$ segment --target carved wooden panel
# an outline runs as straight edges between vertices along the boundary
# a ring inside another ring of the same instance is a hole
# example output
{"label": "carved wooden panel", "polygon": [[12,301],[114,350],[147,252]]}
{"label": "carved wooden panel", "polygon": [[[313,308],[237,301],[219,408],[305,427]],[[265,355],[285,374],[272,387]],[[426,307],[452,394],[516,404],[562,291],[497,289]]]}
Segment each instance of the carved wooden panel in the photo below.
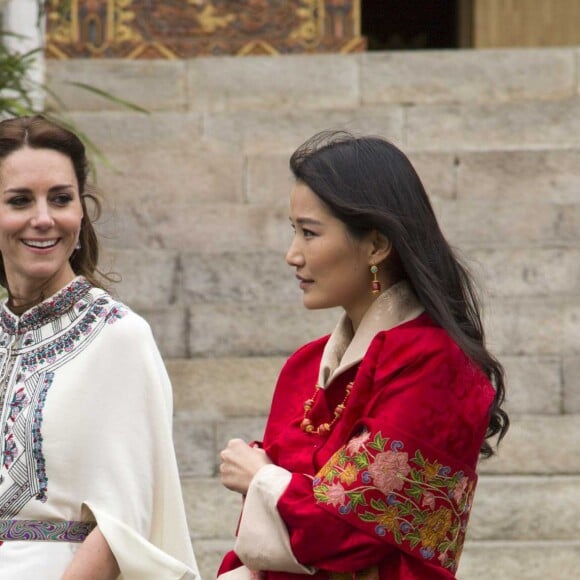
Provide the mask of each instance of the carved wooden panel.
{"label": "carved wooden panel", "polygon": [[354,52],[364,50],[366,41],[360,35],[360,0],[80,0],[71,0],[65,9],[61,0],[49,0],[47,15],[47,56],[62,59],[77,57],[116,58],[182,58],[205,55],[233,55],[324,52]]}
{"label": "carved wooden panel", "polygon": [[473,44],[474,48],[509,47],[567,46],[580,44],[580,0],[498,0],[473,0]]}

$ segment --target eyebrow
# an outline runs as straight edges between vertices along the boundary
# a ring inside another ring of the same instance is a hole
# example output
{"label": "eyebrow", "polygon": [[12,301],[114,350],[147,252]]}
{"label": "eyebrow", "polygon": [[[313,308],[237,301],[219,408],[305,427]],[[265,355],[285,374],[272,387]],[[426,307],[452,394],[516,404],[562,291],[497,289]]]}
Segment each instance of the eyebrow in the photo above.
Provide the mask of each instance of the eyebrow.
{"label": "eyebrow", "polygon": [[[312,218],[302,217],[296,219],[296,223],[300,225],[322,225],[322,222],[319,221]],[[290,221],[292,221],[291,219],[290,217]]]}
{"label": "eyebrow", "polygon": [[[59,192],[60,191],[74,189],[74,184],[60,184],[54,186],[49,189],[49,193]],[[11,193],[30,193],[31,189],[24,187],[20,188],[16,187],[14,188],[10,188],[3,191],[4,194]]]}

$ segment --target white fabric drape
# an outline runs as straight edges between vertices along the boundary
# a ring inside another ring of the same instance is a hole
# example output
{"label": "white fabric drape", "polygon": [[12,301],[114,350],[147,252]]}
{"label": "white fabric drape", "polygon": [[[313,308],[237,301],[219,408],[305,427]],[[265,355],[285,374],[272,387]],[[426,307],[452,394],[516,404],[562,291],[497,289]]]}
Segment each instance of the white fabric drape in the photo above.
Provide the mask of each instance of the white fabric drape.
{"label": "white fabric drape", "polygon": [[[49,307],[43,309],[49,321],[24,328],[26,314],[18,320],[5,309],[1,313],[2,330],[0,345],[5,345],[9,372],[0,385],[3,394],[2,427],[15,430],[12,440],[18,440],[16,455],[8,466],[1,464],[0,518],[51,520],[95,520],[117,559],[123,580],[193,580],[199,576],[189,536],[172,439],[172,394],[169,379],[147,322],[100,290],[93,288],[82,294],[84,279],[78,278],[58,295],[44,302],[57,304],[63,312],[57,317],[51,316]],[[0,577],[4,580],[58,580],[71,560],[78,543],[9,541],[0,546]],[[14,513],[9,497],[21,466],[26,466],[28,475],[23,485],[31,488],[30,498]],[[27,448],[24,425],[39,425],[41,436],[40,451]],[[25,401],[14,421],[10,415],[11,401]],[[30,385],[45,384],[44,397],[35,398],[36,391]],[[33,493],[44,485],[46,490],[41,498]],[[73,301],[72,309],[63,308],[68,299]],[[5,451],[7,435],[3,435],[2,444]]]}

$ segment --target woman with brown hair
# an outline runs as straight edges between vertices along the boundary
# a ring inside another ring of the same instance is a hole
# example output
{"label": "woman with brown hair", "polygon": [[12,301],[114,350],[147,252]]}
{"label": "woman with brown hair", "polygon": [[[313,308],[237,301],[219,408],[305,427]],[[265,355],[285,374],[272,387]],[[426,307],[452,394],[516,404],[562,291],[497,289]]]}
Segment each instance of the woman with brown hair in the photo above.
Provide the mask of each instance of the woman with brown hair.
{"label": "woman with brown hair", "polygon": [[99,203],[87,186],[88,166],[84,146],[75,134],[41,116],[0,121],[0,281],[9,296],[0,306],[0,573],[3,580],[134,579],[195,579],[198,575],[186,522],[171,434],[172,408],[171,386],[148,324],[103,289],[103,276],[98,273],[98,241],[88,213],[88,202]]}

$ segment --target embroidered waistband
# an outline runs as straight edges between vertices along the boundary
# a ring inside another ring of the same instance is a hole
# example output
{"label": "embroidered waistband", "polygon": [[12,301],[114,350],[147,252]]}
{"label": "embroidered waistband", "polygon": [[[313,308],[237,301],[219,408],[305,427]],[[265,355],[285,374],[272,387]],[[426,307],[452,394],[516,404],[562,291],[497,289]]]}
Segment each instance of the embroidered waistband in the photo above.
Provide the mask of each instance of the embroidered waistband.
{"label": "embroidered waistband", "polygon": [[84,521],[55,521],[4,519],[0,519],[0,542],[7,541],[42,541],[83,542],[91,531],[96,527],[96,522]]}

